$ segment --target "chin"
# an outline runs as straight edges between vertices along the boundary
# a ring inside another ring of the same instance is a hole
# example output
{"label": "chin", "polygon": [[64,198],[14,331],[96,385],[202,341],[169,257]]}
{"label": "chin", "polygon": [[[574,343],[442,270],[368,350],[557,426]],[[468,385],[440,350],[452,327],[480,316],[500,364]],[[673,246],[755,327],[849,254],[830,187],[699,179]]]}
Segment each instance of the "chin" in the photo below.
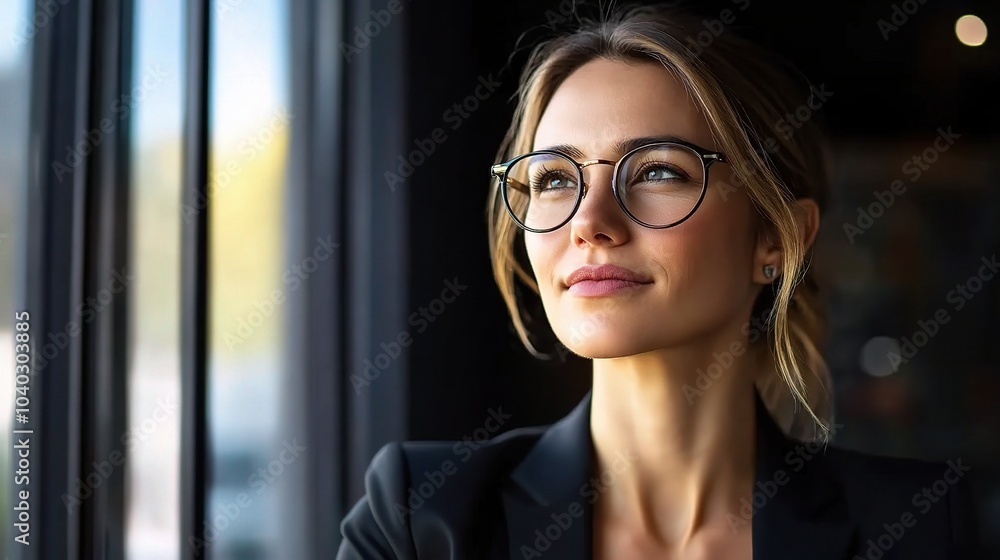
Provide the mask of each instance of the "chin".
{"label": "chin", "polygon": [[638,332],[634,325],[630,328],[593,327],[586,328],[593,323],[581,322],[576,324],[584,327],[567,325],[556,328],[555,333],[562,344],[570,351],[579,356],[590,359],[602,359],[624,357],[648,352],[655,349],[655,345],[650,341],[644,340],[644,333]]}
{"label": "chin", "polygon": [[564,341],[563,343],[569,351],[584,358],[591,359],[605,359],[625,357],[645,353],[652,349],[636,345],[634,342],[630,343],[611,341],[599,343],[593,342],[580,345],[568,344]]}

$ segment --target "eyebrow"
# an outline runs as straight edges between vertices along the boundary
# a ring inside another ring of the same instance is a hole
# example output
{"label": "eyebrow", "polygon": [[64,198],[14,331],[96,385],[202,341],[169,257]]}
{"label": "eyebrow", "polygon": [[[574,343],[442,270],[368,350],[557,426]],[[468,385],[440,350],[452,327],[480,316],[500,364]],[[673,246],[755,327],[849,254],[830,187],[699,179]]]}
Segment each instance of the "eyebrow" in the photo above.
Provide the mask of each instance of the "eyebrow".
{"label": "eyebrow", "polygon": [[[619,157],[635,149],[649,144],[661,142],[678,142],[693,143],[689,140],[681,137],[671,135],[657,136],[635,137],[616,142],[613,147],[614,153],[614,157]],[[561,152],[576,159],[588,159],[580,148],[570,144],[559,144],[538,149],[540,150],[548,150]]]}

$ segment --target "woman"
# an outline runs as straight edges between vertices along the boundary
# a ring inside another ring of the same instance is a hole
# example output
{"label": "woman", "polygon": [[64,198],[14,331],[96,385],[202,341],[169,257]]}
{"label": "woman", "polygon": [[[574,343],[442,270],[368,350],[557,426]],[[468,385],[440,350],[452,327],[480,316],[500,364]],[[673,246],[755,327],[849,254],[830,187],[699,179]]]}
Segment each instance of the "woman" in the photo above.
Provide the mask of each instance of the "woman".
{"label": "woman", "polygon": [[512,430],[462,458],[445,443],[389,444],[375,456],[366,478],[366,494],[345,518],[340,558],[708,558],[745,559],[955,558],[973,554],[974,525],[967,502],[966,466],[874,457],[825,446],[833,430],[828,375],[819,349],[823,317],[809,263],[826,189],[824,151],[810,121],[793,130],[780,119],[821,90],[798,90],[767,53],[725,31],[707,43],[688,40],[704,29],[698,19],[650,7],[626,10],[536,48],[523,76],[516,113],[494,173],[490,236],[495,276],[523,342],[534,352],[515,292],[520,281],[540,296],[551,329],[570,351],[593,360],[593,389],[574,411],[552,427]]}

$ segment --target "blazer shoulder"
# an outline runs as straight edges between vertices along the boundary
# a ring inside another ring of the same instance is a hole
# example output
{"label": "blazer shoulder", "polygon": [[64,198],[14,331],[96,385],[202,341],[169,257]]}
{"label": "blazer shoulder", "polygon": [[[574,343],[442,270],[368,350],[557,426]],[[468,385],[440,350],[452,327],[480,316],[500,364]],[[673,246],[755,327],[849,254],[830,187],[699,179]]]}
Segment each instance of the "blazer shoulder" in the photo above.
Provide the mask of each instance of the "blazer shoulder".
{"label": "blazer shoulder", "polygon": [[830,444],[826,453],[828,459],[843,475],[861,478],[877,479],[883,482],[890,481],[904,482],[910,479],[919,479],[936,476],[940,478],[944,470],[952,469],[961,474],[968,472],[968,467],[959,459],[943,461],[933,461],[914,458],[898,457],[849,449],[835,444]]}
{"label": "blazer shoulder", "polygon": [[[414,519],[433,520],[436,526],[456,527],[477,512],[482,512],[504,482],[507,474],[522,458],[548,427],[538,426],[510,430],[490,439],[475,440],[471,438],[455,441],[412,441],[387,443],[376,452],[365,473],[365,494],[348,513],[341,524],[342,541],[337,560],[372,559],[402,559],[417,558],[420,543],[415,541],[413,533]],[[423,528],[429,524],[417,522]]]}
{"label": "blazer shoulder", "polygon": [[850,486],[870,487],[887,491],[895,489],[902,491],[920,491],[923,485],[932,484],[939,481],[951,488],[967,481],[967,474],[973,469],[960,457],[939,462],[913,458],[897,457],[842,448],[836,445],[830,445],[825,453],[827,465],[835,471],[844,483]]}
{"label": "blazer shoulder", "polygon": [[904,526],[921,525],[926,536],[937,535],[952,547],[956,558],[970,558],[980,550],[978,523],[973,501],[972,480],[973,467],[961,457],[938,461],[896,457],[850,450],[831,445],[826,454],[826,462],[840,480],[852,510],[856,512],[856,517],[869,522],[875,530],[886,531],[885,527],[897,524]]}
{"label": "blazer shoulder", "polygon": [[452,465],[463,465],[463,470],[468,472],[481,471],[498,475],[518,462],[550,426],[533,426],[509,430],[489,439],[479,439],[468,437],[454,441],[410,441],[401,443],[401,449],[412,472]]}
{"label": "blazer shoulder", "polygon": [[397,515],[393,507],[396,497],[404,494],[406,481],[406,462],[400,443],[392,442],[385,445],[375,454],[366,471],[365,478],[365,493],[346,514],[340,526],[342,539],[336,558],[342,560],[410,559],[417,558],[405,519]]}

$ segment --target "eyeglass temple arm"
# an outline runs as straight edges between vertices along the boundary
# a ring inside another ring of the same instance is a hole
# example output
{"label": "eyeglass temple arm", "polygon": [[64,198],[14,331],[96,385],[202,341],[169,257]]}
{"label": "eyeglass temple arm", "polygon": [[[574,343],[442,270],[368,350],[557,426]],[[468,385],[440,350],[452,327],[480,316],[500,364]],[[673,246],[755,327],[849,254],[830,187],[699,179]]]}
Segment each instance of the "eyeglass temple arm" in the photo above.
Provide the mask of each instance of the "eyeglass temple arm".
{"label": "eyeglass temple arm", "polygon": [[[506,163],[502,163],[491,166],[490,172],[492,177],[494,177],[502,181],[505,173],[510,165]],[[526,185],[507,176],[507,185],[521,192],[527,193],[529,189]]]}

